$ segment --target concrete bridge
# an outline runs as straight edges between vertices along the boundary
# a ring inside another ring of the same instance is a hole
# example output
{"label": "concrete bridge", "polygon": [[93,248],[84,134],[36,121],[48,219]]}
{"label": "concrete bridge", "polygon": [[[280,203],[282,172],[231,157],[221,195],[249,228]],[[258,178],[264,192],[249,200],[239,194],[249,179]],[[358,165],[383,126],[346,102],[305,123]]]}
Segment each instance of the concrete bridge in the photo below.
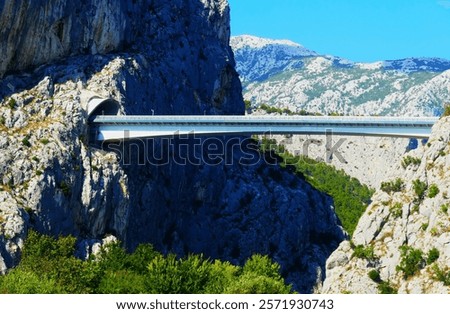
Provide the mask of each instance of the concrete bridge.
{"label": "concrete bridge", "polygon": [[296,116],[187,116],[161,116],[157,115],[145,116],[132,116],[120,115],[120,104],[116,100],[99,96],[86,90],[82,95],[85,100],[87,113],[89,118],[91,133],[96,141],[117,141],[143,138],[170,137],[184,135],[211,136],[230,135],[277,134],[322,134],[331,133],[339,135],[424,138],[429,138],[433,126],[439,118],[435,117],[374,117],[370,116],[362,117]]}
{"label": "concrete bridge", "polygon": [[418,138],[426,138],[430,136],[432,127],[438,119],[437,117],[423,117],[419,118],[409,117],[351,117],[307,116],[156,116],[125,116],[100,115],[90,117],[91,131],[95,134],[95,139],[99,141],[117,141],[127,139],[165,137],[184,135],[213,136],[226,135],[279,134],[324,134],[331,132],[338,135],[397,137]]}

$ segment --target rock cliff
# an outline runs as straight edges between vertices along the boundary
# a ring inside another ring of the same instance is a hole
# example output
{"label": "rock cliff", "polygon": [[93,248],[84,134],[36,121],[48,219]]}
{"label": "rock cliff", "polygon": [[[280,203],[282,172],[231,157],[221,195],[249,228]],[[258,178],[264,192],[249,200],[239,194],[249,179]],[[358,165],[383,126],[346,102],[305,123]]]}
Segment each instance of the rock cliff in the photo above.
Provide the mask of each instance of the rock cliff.
{"label": "rock cliff", "polygon": [[426,145],[405,155],[402,161],[404,171],[402,175],[387,182],[383,186],[374,196],[373,201],[361,219],[351,241],[343,241],[327,262],[327,274],[323,289],[323,293],[369,293],[386,292],[388,286],[400,293],[449,293],[450,263],[450,220],[448,211],[450,187],[450,117],[440,119],[433,129],[433,134]]}
{"label": "rock cliff", "polygon": [[[141,140],[103,148],[89,144],[88,117],[86,111],[86,94],[92,93],[118,101],[121,114],[242,114],[244,110],[240,83],[234,68],[234,59],[229,43],[229,8],[226,0],[161,1],[157,0],[120,1],[114,4],[110,0],[73,2],[44,0],[32,2],[21,1],[1,3],[0,24],[5,31],[0,33],[2,57],[0,88],[0,271],[4,272],[19,261],[21,248],[29,228],[55,235],[73,234],[79,238],[81,253],[86,256],[105,237],[115,235],[131,250],[140,242],[152,242],[158,250],[182,255],[192,252],[240,263],[253,253],[268,254],[281,264],[283,272],[299,291],[310,291],[323,279],[325,260],[343,238],[329,197],[316,191],[302,179],[275,166],[268,166],[249,141],[228,149],[221,156],[231,162],[213,166],[207,163],[182,165],[173,157],[186,152],[186,144],[194,156],[204,156],[204,149],[192,140],[178,139],[168,148],[159,140],[143,146]],[[170,157],[166,164],[146,158],[160,154]],[[252,155],[258,160],[249,166],[239,162]],[[221,137],[219,144],[230,140]]]}

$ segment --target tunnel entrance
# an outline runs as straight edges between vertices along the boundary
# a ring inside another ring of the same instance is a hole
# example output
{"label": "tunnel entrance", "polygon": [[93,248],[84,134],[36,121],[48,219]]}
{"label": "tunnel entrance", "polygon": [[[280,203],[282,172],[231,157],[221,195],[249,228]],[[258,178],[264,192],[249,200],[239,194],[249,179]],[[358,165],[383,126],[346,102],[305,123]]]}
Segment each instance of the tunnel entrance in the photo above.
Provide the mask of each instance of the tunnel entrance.
{"label": "tunnel entrance", "polygon": [[[115,100],[110,98],[93,97],[88,101],[87,108],[88,120],[88,124],[90,124],[96,116],[101,115],[118,115],[120,112],[120,106],[119,102]],[[96,141],[97,136],[96,129],[88,125],[88,141],[90,145],[94,146],[97,144]]]}
{"label": "tunnel entrance", "polygon": [[113,99],[107,98],[109,99],[93,97],[95,98],[90,99],[88,103],[88,107],[87,109],[89,120],[91,120],[93,116],[100,115],[118,115],[120,111],[120,106],[119,102]]}

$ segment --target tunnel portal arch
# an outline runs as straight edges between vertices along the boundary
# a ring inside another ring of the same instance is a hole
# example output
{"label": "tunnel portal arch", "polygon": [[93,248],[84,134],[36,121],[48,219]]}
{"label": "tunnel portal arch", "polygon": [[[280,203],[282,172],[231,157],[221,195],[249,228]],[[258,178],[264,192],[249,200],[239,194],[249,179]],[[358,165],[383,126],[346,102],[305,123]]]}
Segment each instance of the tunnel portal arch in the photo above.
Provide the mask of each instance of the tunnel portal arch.
{"label": "tunnel portal arch", "polygon": [[89,118],[90,118],[97,115],[118,115],[120,112],[120,106],[119,102],[111,98],[107,98],[93,97],[88,101],[87,112]]}

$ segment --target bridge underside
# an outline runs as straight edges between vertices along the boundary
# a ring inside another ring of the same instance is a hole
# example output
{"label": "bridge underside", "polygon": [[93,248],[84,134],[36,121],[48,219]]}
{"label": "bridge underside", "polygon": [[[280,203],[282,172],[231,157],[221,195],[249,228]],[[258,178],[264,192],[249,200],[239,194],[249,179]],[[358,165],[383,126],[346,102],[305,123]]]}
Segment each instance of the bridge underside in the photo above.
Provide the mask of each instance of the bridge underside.
{"label": "bridge underside", "polygon": [[420,138],[426,138],[430,136],[432,127],[438,118],[348,117],[279,117],[213,116],[120,116],[113,117],[108,116],[98,116],[93,119],[93,125],[96,139],[100,141],[113,141],[128,140],[140,138],[147,138],[185,136],[189,135],[194,136],[242,135],[265,134],[322,134],[332,133],[336,135],[393,137]]}

